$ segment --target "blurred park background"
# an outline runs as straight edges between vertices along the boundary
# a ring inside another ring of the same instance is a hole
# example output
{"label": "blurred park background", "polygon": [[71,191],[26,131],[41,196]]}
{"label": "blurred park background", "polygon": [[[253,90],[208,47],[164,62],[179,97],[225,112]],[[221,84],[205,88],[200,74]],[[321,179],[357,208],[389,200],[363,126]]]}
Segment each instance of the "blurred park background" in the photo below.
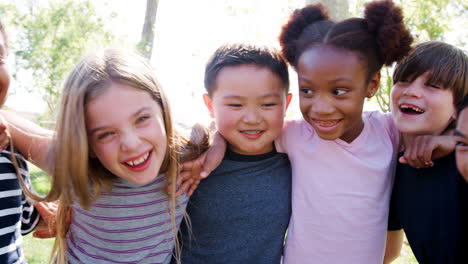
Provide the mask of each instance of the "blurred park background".
{"label": "blurred park background", "polygon": [[[122,0],[0,0],[0,17],[9,35],[10,53],[8,58],[13,78],[5,108],[18,113],[48,128],[53,128],[62,82],[76,61],[87,52],[97,48],[110,46],[136,49],[151,60],[160,82],[167,93],[177,120],[183,122],[204,121],[209,117],[202,104],[204,65],[211,53],[220,45],[227,42],[247,42],[279,47],[277,39],[281,27],[293,9],[302,7],[307,3],[314,3],[320,1],[300,0],[138,0],[129,1]],[[403,8],[406,21],[417,42],[432,40],[442,40],[468,50],[468,0],[393,0]],[[322,2],[329,7],[332,17],[340,19],[352,16],[361,16],[365,0],[327,0]],[[26,236],[24,246],[29,263],[46,263],[53,240],[39,240]],[[381,89],[376,97],[366,102],[366,109],[388,111],[388,96],[391,86],[391,69],[383,69]],[[31,165],[32,179],[37,192],[45,194],[49,187],[49,178],[40,170]],[[416,263],[409,247],[405,246],[401,256],[396,263]],[[288,117],[296,118],[300,117],[296,96],[288,111]],[[296,95],[295,74],[291,74],[291,90]]]}

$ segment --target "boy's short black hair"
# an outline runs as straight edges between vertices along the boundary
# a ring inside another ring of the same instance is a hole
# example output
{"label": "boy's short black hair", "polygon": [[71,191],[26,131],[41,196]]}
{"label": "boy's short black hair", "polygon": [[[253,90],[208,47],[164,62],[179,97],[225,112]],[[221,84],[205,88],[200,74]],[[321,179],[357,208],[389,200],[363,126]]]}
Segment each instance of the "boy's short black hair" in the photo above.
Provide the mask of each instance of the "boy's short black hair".
{"label": "boy's short black hair", "polygon": [[459,111],[462,102],[468,93],[468,56],[464,51],[450,44],[439,41],[428,41],[415,46],[408,56],[399,62],[396,67],[393,76],[393,84],[403,80],[412,81],[424,73],[429,72],[429,76],[428,83],[441,86],[452,91],[454,99],[454,104]]}
{"label": "boy's short black hair", "polygon": [[238,44],[226,44],[219,47],[209,59],[205,69],[204,85],[209,96],[211,96],[216,88],[216,80],[219,73],[224,67],[229,66],[254,65],[266,68],[281,79],[285,92],[288,93],[289,89],[289,77],[287,65],[285,61],[280,55],[279,51],[263,46],[259,46],[248,44],[236,43]]}

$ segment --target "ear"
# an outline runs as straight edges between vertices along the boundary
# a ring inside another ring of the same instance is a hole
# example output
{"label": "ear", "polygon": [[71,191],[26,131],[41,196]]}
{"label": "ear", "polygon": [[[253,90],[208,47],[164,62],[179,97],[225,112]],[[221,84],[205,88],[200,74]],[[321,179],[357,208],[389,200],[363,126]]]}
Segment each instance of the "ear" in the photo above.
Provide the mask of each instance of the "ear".
{"label": "ear", "polygon": [[380,85],[380,82],[381,76],[380,72],[376,72],[372,77],[367,86],[367,90],[366,97],[369,98],[373,97],[377,91]]}
{"label": "ear", "polygon": [[289,106],[292,99],[292,94],[290,93],[288,93],[286,99],[285,110],[287,110]]}
{"label": "ear", "polygon": [[458,118],[458,112],[456,107],[455,106],[454,104],[453,109],[454,107],[453,114],[451,116],[452,120],[457,120]]}
{"label": "ear", "polygon": [[208,94],[204,94],[203,97],[203,98],[205,105],[210,113],[210,117],[213,118],[214,118],[213,105],[212,99],[211,98]]}

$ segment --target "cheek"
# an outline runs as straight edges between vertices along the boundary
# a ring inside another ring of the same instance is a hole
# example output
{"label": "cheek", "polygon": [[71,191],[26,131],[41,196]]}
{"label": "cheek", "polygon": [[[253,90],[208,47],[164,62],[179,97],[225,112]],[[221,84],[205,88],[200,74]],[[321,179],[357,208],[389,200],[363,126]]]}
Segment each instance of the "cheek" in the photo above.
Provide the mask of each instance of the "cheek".
{"label": "cheek", "polygon": [[285,112],[281,109],[275,111],[271,111],[271,113],[268,113],[267,118],[270,128],[274,130],[279,133],[282,130],[284,121],[284,116]]}
{"label": "cheek", "polygon": [[306,116],[308,111],[312,104],[312,99],[303,97],[304,96],[300,96],[299,99],[299,104],[300,110],[304,117],[305,116]]}
{"label": "cheek", "polygon": [[394,86],[391,90],[390,95],[390,106],[392,109],[396,107],[398,97],[400,93],[400,88],[398,88]]}

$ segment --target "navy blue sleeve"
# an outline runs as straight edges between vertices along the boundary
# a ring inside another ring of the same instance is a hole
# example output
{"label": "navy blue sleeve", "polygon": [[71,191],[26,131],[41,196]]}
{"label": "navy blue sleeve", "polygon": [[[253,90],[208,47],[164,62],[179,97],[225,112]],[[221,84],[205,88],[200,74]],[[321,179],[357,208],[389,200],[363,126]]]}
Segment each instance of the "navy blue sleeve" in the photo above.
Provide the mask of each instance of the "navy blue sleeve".
{"label": "navy blue sleeve", "polygon": [[387,231],[396,231],[402,229],[402,228],[401,224],[399,220],[397,202],[394,196],[395,192],[395,187],[394,190],[393,190],[390,202],[389,215]]}

